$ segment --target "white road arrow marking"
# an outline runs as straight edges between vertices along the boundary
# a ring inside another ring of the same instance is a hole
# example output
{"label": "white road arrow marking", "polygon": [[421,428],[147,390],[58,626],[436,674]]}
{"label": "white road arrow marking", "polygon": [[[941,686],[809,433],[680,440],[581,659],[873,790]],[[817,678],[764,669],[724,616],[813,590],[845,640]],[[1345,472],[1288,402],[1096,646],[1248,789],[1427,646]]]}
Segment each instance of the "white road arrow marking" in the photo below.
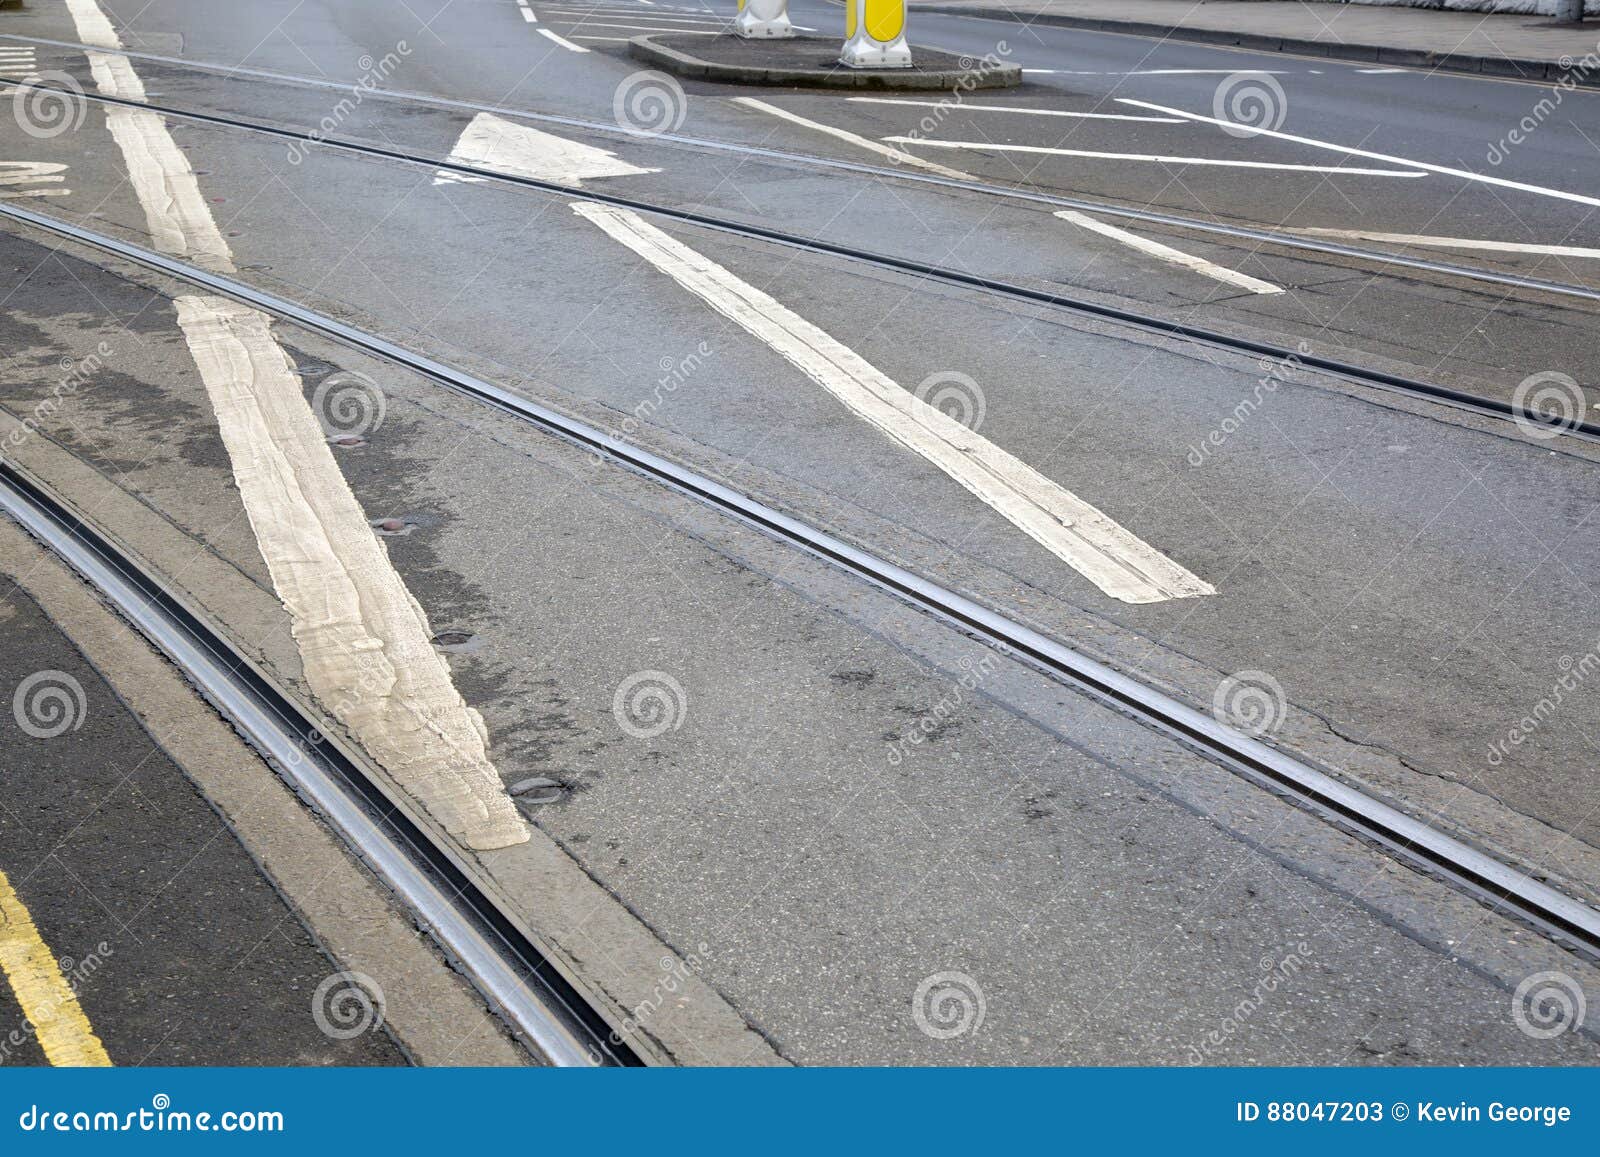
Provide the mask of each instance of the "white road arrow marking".
{"label": "white road arrow marking", "polygon": [[[605,149],[573,141],[488,113],[480,113],[463,132],[449,158],[455,162],[504,174],[577,185],[588,179],[656,173],[660,169],[635,167]],[[434,185],[462,178],[443,170],[435,176]]]}

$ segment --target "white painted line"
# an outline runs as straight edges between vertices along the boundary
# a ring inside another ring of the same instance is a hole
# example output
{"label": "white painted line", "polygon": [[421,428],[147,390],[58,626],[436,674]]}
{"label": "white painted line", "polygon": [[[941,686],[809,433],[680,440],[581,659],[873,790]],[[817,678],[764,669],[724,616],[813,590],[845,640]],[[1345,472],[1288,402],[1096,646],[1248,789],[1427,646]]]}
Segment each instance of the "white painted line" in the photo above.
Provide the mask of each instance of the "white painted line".
{"label": "white painted line", "polygon": [[[732,23],[728,21],[659,15],[655,13],[628,13],[626,14],[607,14],[598,18],[588,17],[570,20],[574,27],[597,25],[613,27],[626,27],[641,26],[640,21],[648,21],[656,25],[686,25],[694,27],[709,25],[732,28]],[[660,30],[676,30],[669,28],[663,28]]]}
{"label": "white painted line", "polygon": [[1300,228],[1286,230],[1295,234],[1343,239],[1373,241],[1404,245],[1486,251],[1524,253],[1600,260],[1600,249],[1536,243],[1517,243],[1475,239],[1322,228]]}
{"label": "white painted line", "polygon": [[1076,211],[1062,210],[1053,215],[1124,244],[1146,254],[1190,269],[1219,281],[1259,294],[1276,294],[1284,292],[1282,287],[1249,276],[1104,223]]}
{"label": "white painted line", "polygon": [[757,99],[748,97],[734,97],[733,102],[833,137],[885,157],[898,164],[907,164],[956,180],[976,182],[978,178],[964,172],[946,167],[847,131],[807,119]]}
{"label": "white painted line", "polygon": [[633,23],[616,23],[597,21],[584,21],[569,28],[568,33],[573,36],[581,29],[603,28],[608,29],[628,29],[642,34],[659,32],[686,35],[719,35],[717,31],[707,30],[645,25]]}
{"label": "white painted line", "polygon": [[537,30],[540,34],[562,47],[577,53],[588,53],[590,50],[569,41],[547,28],[540,26]]}
{"label": "white painted line", "polygon": [[12,185],[58,183],[64,182],[68,165],[64,163],[0,161],[0,185]]}
{"label": "white painted line", "polygon": [[537,24],[537,17],[530,9],[524,8],[521,11],[525,22]]}
{"label": "white painted line", "polygon": [[526,827],[487,754],[481,719],[462,701],[443,658],[431,644],[431,629],[343,478],[323,430],[305,399],[300,376],[271,333],[267,315],[223,298],[191,296],[177,299],[178,318],[212,403],[243,504],[278,594],[289,612],[309,687],[403,789],[418,799],[445,829],[473,849],[493,849],[527,841]]}
{"label": "white painted line", "polygon": [[1381,169],[1321,166],[1197,157],[1120,153],[983,142],[947,141],[905,136],[889,136],[882,139],[887,142],[911,144],[933,148],[962,150],[1011,152],[1184,165],[1227,167],[1349,175],[1418,178],[1426,176],[1425,172]]}
{"label": "white painted line", "polygon": [[1600,198],[1592,197],[1473,172],[1350,147],[1264,128],[1249,126],[1129,98],[1117,98],[1120,103],[1221,126],[1237,132],[1248,132],[1347,155],[1386,162],[1549,197],[1600,207]]}
{"label": "white painted line", "polygon": [[718,16],[673,15],[656,12],[642,14],[634,10],[622,10],[608,11],[552,9],[546,8],[546,16],[554,16],[571,21],[581,21],[591,19],[633,19],[643,17],[676,22],[727,25],[731,23],[728,19]]}
{"label": "white painted line", "polygon": [[661,170],[639,167],[622,160],[608,150],[574,141],[487,113],[479,113],[463,132],[449,157],[452,161],[505,174],[578,185],[587,179],[650,174]]}
{"label": "white painted line", "polygon": [[[573,40],[588,42],[608,42],[627,43],[632,41],[635,37],[621,36],[599,36],[573,35]],[[708,32],[685,32],[681,34],[689,35],[715,36],[720,34]]]}
{"label": "white painted line", "polygon": [[1399,68],[1379,68],[1375,69],[1360,69],[1356,70],[1359,74],[1374,75],[1402,74],[1413,70]]}
{"label": "white painted line", "polygon": [[1135,604],[1214,594],[1214,588],[1143,542],[1100,511],[902,387],[832,337],[727,270],[653,226],[631,210],[579,201],[573,209],[717,311],[772,347],[854,413],[894,441],[922,456],[1117,600]]}
{"label": "white painted line", "polygon": [[[1137,69],[1133,70],[1028,70],[1025,71],[1046,72],[1062,75],[1120,76],[1189,75],[1231,75],[1241,71],[1237,69]],[[1250,74],[1289,75],[1289,70],[1258,70],[1252,69]]]}
{"label": "white painted line", "polygon": [[[268,316],[220,297],[190,296],[176,300],[179,321],[212,403],[240,495],[278,596],[289,615],[308,687],[388,774],[453,836],[470,848],[489,849],[525,842],[529,833],[487,754],[484,722],[457,692],[444,658],[434,649],[427,617],[407,590],[339,470],[292,361],[276,342]],[[158,248],[220,272],[233,271],[232,255],[198,189],[194,173],[158,115],[117,105],[105,112]],[[91,50],[89,58],[96,85],[107,95],[143,100],[144,88],[126,57]],[[95,0],[65,0],[83,42],[116,51],[121,42]]]}
{"label": "white painted line", "polygon": [[1018,106],[977,104],[965,101],[954,104],[950,101],[931,101],[895,98],[857,96],[847,98],[850,102],[952,109],[962,111],[999,112],[1055,117],[1169,124],[1187,124],[1182,118],[1030,108]]}

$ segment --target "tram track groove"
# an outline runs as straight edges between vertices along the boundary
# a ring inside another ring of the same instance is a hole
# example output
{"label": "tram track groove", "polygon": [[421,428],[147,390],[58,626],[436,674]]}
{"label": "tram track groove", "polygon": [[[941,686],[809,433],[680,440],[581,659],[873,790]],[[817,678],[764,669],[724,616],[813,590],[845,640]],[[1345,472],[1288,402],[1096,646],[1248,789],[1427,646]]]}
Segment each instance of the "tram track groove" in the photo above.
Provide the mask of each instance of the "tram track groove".
{"label": "tram track groove", "polygon": [[480,993],[544,1062],[561,1067],[637,1067],[647,1061],[622,1039],[594,999],[551,952],[478,881],[476,869],[415,819],[396,795],[372,776],[321,719],[316,719],[170,587],[39,480],[15,464],[0,459],[0,509],[98,591],[145,638],[180,669],[341,837],[471,980]]}
{"label": "tram track groove", "polygon": [[690,469],[495,384],[305,306],[182,261],[24,208],[0,204],[0,214],[68,241],[141,265],[162,275],[212,290],[358,351],[373,355],[669,488],[849,574],[1161,734],[1348,833],[1376,845],[1412,869],[1442,879],[1502,914],[1513,916],[1572,951],[1600,961],[1600,911],[1281,750],[1225,724],[1206,713],[991,608]]}
{"label": "tram track groove", "polygon": [[1108,215],[1146,225],[1210,234],[1233,240],[1328,255],[1373,264],[1600,302],[1600,288],[1568,283],[1388,251],[1366,249],[1322,237],[1209,220],[1142,207],[1028,190],[984,181],[970,181],[817,155],[670,132],[644,131],[602,121],[407,91],[363,86],[244,66],[230,66],[138,51],[102,49],[75,42],[0,33],[0,40],[118,55],[137,60],[231,77],[243,77],[409,104],[420,104],[449,110],[507,116],[645,142],[723,152],[946,189],[1041,206]]}
{"label": "tram track groove", "polygon": [[[931,282],[1122,325],[1149,334],[1317,371],[1356,385],[1439,404],[1518,425],[1546,426],[1552,433],[1600,444],[1600,424],[1579,420],[1568,422],[1497,399],[1316,353],[1301,346],[1297,348],[1176,321],[1130,309],[919,261],[595,189],[364,143],[210,113],[182,110],[102,93],[76,93],[81,99],[118,107],[141,109],[170,117],[269,136],[310,146],[448,172],[489,182],[517,186],[577,201],[592,201],[726,234],[925,279]],[[0,213],[36,223],[44,218],[0,203]],[[26,84],[0,78],[0,87],[23,89]],[[68,94],[68,89],[34,85],[39,88]]]}

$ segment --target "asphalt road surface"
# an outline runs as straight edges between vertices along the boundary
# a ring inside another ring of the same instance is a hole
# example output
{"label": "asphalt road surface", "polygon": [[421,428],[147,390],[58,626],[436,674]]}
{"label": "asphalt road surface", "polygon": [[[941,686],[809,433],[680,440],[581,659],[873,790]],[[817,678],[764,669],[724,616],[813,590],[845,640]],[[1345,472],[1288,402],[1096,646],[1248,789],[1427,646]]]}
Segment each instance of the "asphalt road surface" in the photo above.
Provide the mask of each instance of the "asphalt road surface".
{"label": "asphalt road surface", "polygon": [[[56,82],[192,113],[377,146],[412,159],[376,158],[219,123],[76,101],[64,127],[0,117],[7,202],[172,254],[381,334],[676,460],[1058,636],[1209,711],[1248,687],[1263,735],[1353,784],[1592,903],[1600,899],[1600,795],[1595,790],[1599,467],[1591,444],[1241,354],[857,262],[438,168],[445,158],[925,262],[1348,360],[1501,400],[1552,380],[1591,422],[1599,401],[1593,300],[1106,214],[905,178],[933,175],[1348,244],[1582,287],[1596,287],[1596,93],[1575,92],[1519,146],[1497,145],[1543,95],[1533,86],[917,12],[912,42],[1021,64],[1022,87],[950,98],[642,82],[625,38],[658,28],[715,31],[729,13],[690,5],[482,0],[262,0],[228,12],[197,0],[37,0],[0,24]],[[518,802],[531,842],[479,851],[480,866],[537,920],[540,871],[573,871],[570,920],[547,930],[626,1009],[649,997],[660,954],[693,960],[699,1003],[652,1013],[663,1051],[687,1063],[1591,1063],[1594,1037],[1521,1032],[1512,994],[1527,976],[1554,970],[1600,994],[1591,965],[1130,721],[752,531],[431,383],[280,323],[276,354],[210,359],[193,321],[195,289],[7,221],[0,233],[0,407],[32,432],[6,451],[138,552],[282,683],[359,732],[327,695],[278,535],[293,502],[252,483],[250,438],[221,379],[281,362],[323,420],[332,388],[355,381],[382,406],[318,468],[319,486],[353,496],[356,524],[322,523],[335,544],[373,529],[467,711],[480,715],[497,788],[548,780]],[[192,791],[186,805],[99,814],[73,886],[38,891],[38,922],[65,947],[101,938],[89,895],[120,914],[198,840],[219,860],[205,886],[163,891],[168,931],[117,951],[135,979],[85,992],[118,1064],[170,1026],[155,1058],[217,1060],[149,979],[264,1027],[246,1060],[392,1062],[404,1054],[388,1036],[335,1045],[305,1025],[305,990],[334,969]],[[22,817],[116,782],[141,733],[109,708],[75,750],[13,747],[0,817]],[[7,601],[6,685],[72,658],[25,598]],[[961,450],[932,446],[877,402],[909,392],[945,412]],[[1093,509],[1091,545],[1018,511],[1040,493]],[[953,983],[979,1013],[959,1034],[931,1031],[919,1001]],[[1242,83],[1267,103],[1272,136],[1213,123]],[[0,863],[21,891],[61,837],[43,828]],[[203,942],[263,943],[226,975],[201,965]],[[793,0],[795,22],[833,34],[838,6]],[[136,80],[112,73],[94,14],[105,14]],[[148,777],[179,797],[185,780],[153,758]],[[668,111],[640,132],[640,84]],[[629,716],[642,677],[647,719]]]}

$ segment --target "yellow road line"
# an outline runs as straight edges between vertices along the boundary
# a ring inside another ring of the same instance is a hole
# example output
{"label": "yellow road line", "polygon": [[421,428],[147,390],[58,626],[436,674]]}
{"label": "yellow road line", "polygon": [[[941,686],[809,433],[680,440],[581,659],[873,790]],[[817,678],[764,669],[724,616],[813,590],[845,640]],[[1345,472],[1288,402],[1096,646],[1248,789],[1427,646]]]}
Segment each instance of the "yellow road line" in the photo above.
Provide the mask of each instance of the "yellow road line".
{"label": "yellow road line", "polygon": [[50,1064],[65,1067],[108,1067],[112,1063],[28,912],[5,875],[0,870],[0,965]]}

